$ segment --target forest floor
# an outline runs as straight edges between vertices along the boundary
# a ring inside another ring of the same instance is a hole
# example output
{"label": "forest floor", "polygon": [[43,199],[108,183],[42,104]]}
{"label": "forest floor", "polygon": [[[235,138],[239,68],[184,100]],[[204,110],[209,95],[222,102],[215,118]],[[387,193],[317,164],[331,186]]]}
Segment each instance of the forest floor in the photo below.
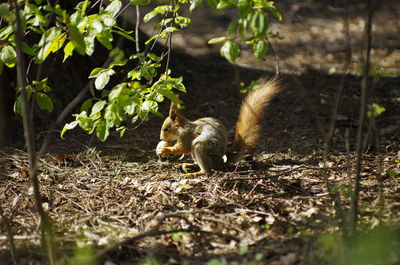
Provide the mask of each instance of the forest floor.
{"label": "forest floor", "polygon": [[[348,226],[350,199],[356,163],[355,144],[360,95],[362,34],[364,25],[362,6],[350,6],[349,27],[351,38],[352,61],[345,67],[346,54],[350,51],[345,34],[345,9],[319,3],[282,5],[284,22],[273,22],[272,28],[286,38],[271,41],[286,88],[268,107],[262,135],[254,155],[225,172],[214,172],[205,176],[186,178],[179,165],[190,159],[174,157],[160,160],[155,154],[162,118],[155,117],[139,126],[131,126],[122,139],[116,132],[104,144],[80,132],[66,133],[66,141],[54,136],[48,153],[39,160],[39,175],[45,208],[54,222],[57,248],[78,264],[83,264],[84,258],[103,251],[97,264],[365,264],[400,264],[400,91],[400,4],[396,1],[387,1],[376,12],[373,36],[372,64],[374,77],[372,101],[385,108],[385,112],[377,118],[365,142],[359,209],[360,234],[350,243],[344,242],[341,236]],[[239,92],[239,82],[247,83],[264,75],[273,76],[277,65],[272,53],[265,62],[256,62],[246,50],[233,67],[218,56],[218,47],[206,45],[208,39],[223,35],[224,29],[231,18],[230,14],[214,15],[202,8],[194,12],[191,30],[175,36],[171,68],[176,75],[182,75],[188,91],[183,97],[186,107],[183,113],[191,119],[207,116],[217,117],[229,128],[233,127],[242,96]],[[0,172],[0,201],[13,231],[21,264],[39,264],[42,254],[39,250],[38,217],[35,213],[26,152],[11,147],[3,152],[5,172]],[[336,121],[336,128],[328,151],[324,150],[325,137],[331,121],[336,92],[343,85],[344,90]],[[11,264],[6,236],[3,232],[0,236],[0,264]],[[169,105],[166,101],[160,110],[165,113]]]}

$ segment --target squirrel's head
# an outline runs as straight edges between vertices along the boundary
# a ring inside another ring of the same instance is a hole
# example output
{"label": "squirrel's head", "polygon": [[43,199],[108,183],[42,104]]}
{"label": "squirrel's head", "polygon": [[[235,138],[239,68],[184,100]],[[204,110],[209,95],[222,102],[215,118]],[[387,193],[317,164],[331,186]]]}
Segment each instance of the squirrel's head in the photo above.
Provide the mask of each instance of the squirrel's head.
{"label": "squirrel's head", "polygon": [[185,118],[181,115],[177,105],[173,103],[172,102],[170,107],[169,114],[169,115],[165,120],[162,126],[160,134],[160,139],[164,141],[172,141],[177,140],[179,136],[178,131],[179,128],[182,127],[182,123],[184,122]]}

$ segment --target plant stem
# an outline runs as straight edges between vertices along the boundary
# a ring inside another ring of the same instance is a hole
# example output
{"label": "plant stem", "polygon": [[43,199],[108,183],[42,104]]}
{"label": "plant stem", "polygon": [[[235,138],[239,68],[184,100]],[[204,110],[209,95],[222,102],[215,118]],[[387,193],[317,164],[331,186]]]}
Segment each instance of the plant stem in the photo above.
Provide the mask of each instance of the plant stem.
{"label": "plant stem", "polygon": [[29,160],[29,172],[31,181],[33,188],[34,199],[36,211],[37,211],[40,218],[41,240],[42,246],[47,252],[49,264],[55,264],[54,248],[55,246],[52,231],[52,225],[50,219],[45,212],[42,206],[42,201],[40,193],[40,187],[37,172],[37,160],[34,135],[33,123],[30,111],[29,101],[25,87],[26,87],[26,69],[24,55],[22,51],[22,37],[20,16],[19,11],[19,7],[16,0],[13,0],[15,8],[16,21],[15,38],[16,44],[17,62],[16,66],[17,70],[17,79],[18,87],[21,91],[23,102],[23,122],[25,143],[26,143]]}
{"label": "plant stem", "polygon": [[351,38],[349,26],[349,0],[346,0],[346,8],[344,22],[344,33],[346,41],[346,56],[343,70],[343,74],[340,83],[336,92],[335,97],[334,105],[332,109],[331,119],[328,130],[325,140],[324,148],[327,155],[329,147],[333,137],[336,126],[336,122],[338,111],[344,88],[348,73],[349,73],[352,56],[351,42]]}
{"label": "plant stem", "polygon": [[354,188],[354,193],[352,198],[351,207],[351,225],[350,229],[354,235],[356,229],[358,218],[358,206],[360,189],[361,173],[362,162],[363,130],[364,125],[365,121],[365,116],[367,101],[367,96],[370,84],[368,76],[369,76],[370,61],[371,43],[372,20],[373,14],[373,0],[367,0],[367,12],[365,34],[364,64],[363,69],[363,74],[361,82],[361,97],[357,136],[356,153],[357,153],[356,168],[356,176]]}
{"label": "plant stem", "polygon": [[140,53],[139,38],[139,33],[140,17],[140,9],[138,4],[136,7],[136,19],[135,34],[136,48],[136,52],[139,53]]}

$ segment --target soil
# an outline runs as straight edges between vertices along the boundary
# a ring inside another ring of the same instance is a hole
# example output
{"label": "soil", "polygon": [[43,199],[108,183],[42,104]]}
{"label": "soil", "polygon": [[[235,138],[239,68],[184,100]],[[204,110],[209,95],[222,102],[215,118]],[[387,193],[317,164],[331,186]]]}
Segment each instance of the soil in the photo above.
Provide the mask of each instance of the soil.
{"label": "soil", "polygon": [[[285,37],[282,41],[271,39],[272,48],[266,61],[256,62],[247,49],[233,66],[218,56],[218,46],[207,45],[208,40],[222,35],[233,14],[216,15],[202,7],[192,14],[192,26],[186,31],[175,35],[170,67],[176,76],[183,76],[188,91],[182,98],[185,103],[184,115],[190,119],[208,116],[217,117],[229,128],[233,128],[243,94],[239,93],[242,82],[246,84],[263,76],[274,76],[277,65],[286,87],[268,108],[259,144],[253,155],[229,170],[187,179],[179,165],[190,161],[189,157],[161,159],[154,152],[163,118],[153,117],[147,122],[130,126],[123,138],[114,132],[104,144],[80,131],[68,132],[64,141],[55,133],[47,153],[39,160],[39,175],[44,206],[53,221],[57,248],[75,264],[83,264],[77,259],[102,251],[98,264],[223,264],[333,264],[342,251],[349,251],[345,258],[353,258],[363,264],[367,248],[378,242],[385,251],[367,260],[372,264],[400,264],[400,230],[397,226],[400,222],[400,67],[400,2],[387,0],[375,11],[372,48],[373,83],[370,101],[385,107],[385,112],[366,126],[369,133],[365,140],[361,174],[359,226],[373,232],[360,235],[365,244],[357,246],[359,251],[353,251],[340,237],[348,227],[350,203],[350,188],[354,183],[356,160],[355,148],[359,110],[362,61],[361,51],[365,8],[356,1],[349,6],[350,47],[344,33],[346,8],[338,0],[334,6],[322,2],[310,4],[294,1],[287,1],[279,5],[285,20],[281,22],[272,20],[271,28]],[[21,264],[41,264],[43,254],[39,248],[39,220],[35,210],[29,177],[27,156],[17,138],[2,154],[4,171],[0,172],[0,197],[3,209],[15,238]],[[337,91],[344,88],[336,119],[336,127],[329,148],[324,147]],[[3,228],[0,237],[0,264],[12,264]],[[166,114],[169,105],[166,101],[159,109]],[[344,63],[350,50],[352,55],[349,67]],[[378,230],[382,237],[369,238]],[[125,16],[135,21],[134,17],[128,11]],[[86,251],[78,250],[77,246],[87,246]],[[66,71],[58,79],[68,78]],[[144,33],[152,30],[143,26]]]}

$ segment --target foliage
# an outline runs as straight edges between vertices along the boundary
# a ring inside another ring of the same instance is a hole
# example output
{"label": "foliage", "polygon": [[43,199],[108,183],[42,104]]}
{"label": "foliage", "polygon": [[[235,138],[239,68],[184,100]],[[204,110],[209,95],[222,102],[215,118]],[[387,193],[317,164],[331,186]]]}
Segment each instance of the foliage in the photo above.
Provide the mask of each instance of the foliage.
{"label": "foliage", "polygon": [[383,107],[375,103],[371,103],[373,104],[368,105],[367,116],[370,118],[376,118],[381,115],[381,114],[385,112],[386,109]]}
{"label": "foliage", "polygon": [[379,226],[372,229],[367,229],[364,231],[359,231],[351,237],[345,240],[338,234],[322,235],[318,236],[318,244],[320,248],[327,260],[326,264],[393,264],[392,259],[395,260],[397,245],[399,238],[399,232],[398,227],[387,227]]}
{"label": "foliage", "polygon": [[[116,46],[115,40],[118,35],[133,42],[140,41],[133,38],[134,32],[121,26],[118,17],[124,10],[122,0],[112,0],[108,4],[86,0],[78,3],[73,10],[63,9],[61,5],[41,0],[27,2],[19,1],[21,22],[24,39],[22,46],[24,55],[37,65],[45,63],[52,55],[61,55],[64,63],[72,56],[92,56],[98,44],[104,46],[109,52],[112,62],[92,70],[89,76],[94,82],[96,90],[91,97],[82,103],[79,113],[73,115],[75,120],[65,125],[61,133],[62,138],[66,132],[78,126],[90,134],[95,133],[102,142],[108,138],[110,129],[115,128],[123,135],[126,130],[126,121],[131,120],[132,124],[139,120],[149,120],[149,114],[162,115],[158,111],[158,104],[167,98],[176,103],[180,102],[173,91],[186,92],[182,77],[172,77],[167,61],[166,69],[161,69],[162,61],[169,56],[168,51],[158,55],[150,51],[158,39],[170,39],[173,33],[182,30],[190,25],[191,19],[180,14],[181,10],[186,7],[191,11],[204,3],[198,0],[183,0],[167,2],[158,2],[155,8],[148,12],[143,19],[144,23],[154,23],[159,30],[144,43],[149,46],[144,50],[128,56]],[[247,0],[234,1],[218,0],[208,0],[207,3],[215,12],[220,13],[229,8],[237,8],[237,17],[229,24],[226,36],[210,40],[210,44],[222,42],[221,55],[233,63],[240,54],[240,44],[250,45],[256,58],[262,60],[268,53],[267,37],[280,37],[268,33],[269,20],[268,12],[282,20],[281,15],[275,7],[273,1]],[[14,68],[17,60],[15,37],[15,12],[8,12],[14,9],[10,3],[0,3],[0,16],[5,25],[0,24],[0,73],[4,67]],[[53,111],[54,104],[49,92],[51,91],[46,78],[41,80],[29,80],[27,88],[28,97],[34,100],[41,110]],[[112,80],[114,76],[128,66],[131,61],[136,66],[127,73],[127,79],[121,82]],[[126,5],[141,6],[150,6],[150,0],[130,0]],[[18,94],[14,108],[15,113],[22,114],[22,97]]]}
{"label": "foliage", "polygon": [[[237,10],[238,17],[230,22],[226,32],[226,36],[210,39],[208,44],[213,44],[223,42],[220,51],[222,56],[223,56],[229,61],[233,63],[240,54],[240,47],[238,42],[242,42],[246,45],[251,45],[254,56],[259,60],[264,59],[268,52],[268,37],[277,38],[282,38],[277,34],[268,33],[269,25],[269,19],[267,11],[276,17],[277,19],[282,20],[282,15],[276,8],[273,1],[261,1],[257,0],[253,1],[242,0],[238,1],[222,1],[215,0],[207,2],[217,12],[221,12],[226,9],[234,6]],[[248,37],[248,32],[251,31],[250,37]]]}

